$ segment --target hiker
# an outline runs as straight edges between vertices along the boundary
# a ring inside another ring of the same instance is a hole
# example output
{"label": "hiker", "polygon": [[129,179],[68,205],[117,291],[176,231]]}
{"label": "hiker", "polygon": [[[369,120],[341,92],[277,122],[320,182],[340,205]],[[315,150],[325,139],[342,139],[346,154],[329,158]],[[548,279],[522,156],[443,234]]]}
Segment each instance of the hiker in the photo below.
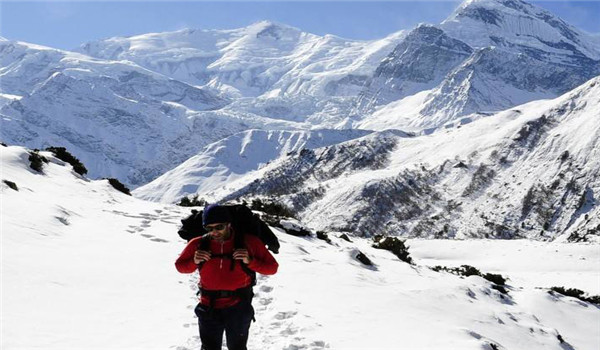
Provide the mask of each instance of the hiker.
{"label": "hiker", "polygon": [[198,268],[200,277],[199,286],[200,301],[194,310],[198,318],[200,338],[203,350],[220,350],[225,331],[228,350],[246,350],[250,324],[254,317],[254,310],[251,304],[253,294],[252,287],[255,283],[255,274],[271,275],[277,272],[278,264],[260,239],[254,235],[244,234],[242,227],[234,229],[232,225],[233,217],[227,207],[212,204],[204,209],[202,222],[207,234],[190,240],[174,264],[180,273],[192,273]]}

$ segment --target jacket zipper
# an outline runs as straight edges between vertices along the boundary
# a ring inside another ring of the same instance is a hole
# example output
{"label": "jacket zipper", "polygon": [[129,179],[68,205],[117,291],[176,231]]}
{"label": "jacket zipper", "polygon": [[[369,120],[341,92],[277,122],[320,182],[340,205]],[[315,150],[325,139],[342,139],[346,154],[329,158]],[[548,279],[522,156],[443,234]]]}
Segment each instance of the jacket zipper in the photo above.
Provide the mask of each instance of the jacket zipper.
{"label": "jacket zipper", "polygon": [[[224,248],[223,250],[224,242],[221,242],[221,255],[225,254],[224,253]],[[221,257],[220,262],[220,269],[222,270],[223,261],[223,257]]]}

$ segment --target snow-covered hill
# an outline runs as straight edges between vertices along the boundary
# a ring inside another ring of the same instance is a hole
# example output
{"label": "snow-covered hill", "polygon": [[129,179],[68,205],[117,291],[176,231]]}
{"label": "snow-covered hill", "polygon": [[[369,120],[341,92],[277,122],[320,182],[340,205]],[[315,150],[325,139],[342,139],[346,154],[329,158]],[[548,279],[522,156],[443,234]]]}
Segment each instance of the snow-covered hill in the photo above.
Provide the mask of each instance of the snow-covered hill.
{"label": "snow-covered hill", "polygon": [[[415,266],[402,262],[389,252],[372,248],[368,240],[354,237],[348,242],[330,233],[331,244],[315,238],[298,238],[275,229],[282,244],[277,275],[259,278],[253,303],[257,321],[251,326],[249,347],[255,349],[341,349],[356,348],[483,349],[597,349],[600,345],[600,309],[588,303],[558,294],[549,294],[547,288],[558,285],[580,288],[593,294],[600,294],[598,265],[600,258],[596,245],[494,240],[472,241],[439,241],[415,240],[408,242]],[[179,275],[172,264],[185,243],[175,235],[179,220],[188,209],[142,201],[117,192],[105,181],[92,181],[75,174],[69,165],[43,152],[49,161],[40,174],[29,168],[28,149],[13,147],[0,147],[2,170],[0,188],[2,202],[1,221],[2,349],[85,349],[198,348],[197,323],[194,315],[196,275]],[[489,281],[477,276],[461,277],[427,268],[434,265],[457,266],[465,263],[508,278],[507,294],[500,293]],[[360,250],[375,264],[367,267],[355,259]],[[5,181],[14,182],[19,190],[11,189]]]}
{"label": "snow-covered hill", "polygon": [[249,130],[231,136],[207,146],[202,152],[186,161],[174,169],[169,171],[150,183],[135,190],[134,195],[139,198],[170,203],[176,202],[185,196],[204,193],[224,187],[230,182],[247,175],[274,160],[294,152],[298,152],[303,149],[312,149],[331,145],[366,135],[370,131],[360,130],[323,130],[301,131],[277,131]]}
{"label": "snow-covered hill", "polygon": [[600,190],[599,140],[600,136],[600,76],[554,100],[533,102],[464,125],[457,123],[430,135],[412,137],[387,131],[377,133],[332,146],[291,155],[275,162],[257,172],[230,184],[228,189],[216,192],[216,198],[230,199],[257,196],[271,196],[297,210],[300,217],[316,229],[353,232],[368,236],[380,233],[432,237],[486,237],[551,239],[562,235],[563,239],[578,240],[584,236],[595,241],[600,237],[600,209],[596,195]]}

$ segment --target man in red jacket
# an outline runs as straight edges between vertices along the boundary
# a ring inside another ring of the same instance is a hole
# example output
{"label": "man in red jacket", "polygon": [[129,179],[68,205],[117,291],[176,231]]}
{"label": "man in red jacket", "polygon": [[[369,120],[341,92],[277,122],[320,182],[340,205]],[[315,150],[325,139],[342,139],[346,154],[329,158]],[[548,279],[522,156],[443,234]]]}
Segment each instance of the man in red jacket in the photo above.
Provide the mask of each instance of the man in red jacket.
{"label": "man in red jacket", "polygon": [[235,231],[231,224],[232,218],[228,208],[217,205],[209,205],[203,212],[203,225],[209,234],[192,239],[183,250],[175,264],[179,273],[192,273],[199,269],[200,302],[194,310],[198,317],[200,337],[203,350],[220,350],[225,331],[228,350],[246,350],[250,324],[254,317],[254,311],[251,302],[253,296],[252,287],[254,285],[256,272],[266,275],[276,274],[278,267],[278,263],[257,237],[253,235],[236,236],[244,233]]}

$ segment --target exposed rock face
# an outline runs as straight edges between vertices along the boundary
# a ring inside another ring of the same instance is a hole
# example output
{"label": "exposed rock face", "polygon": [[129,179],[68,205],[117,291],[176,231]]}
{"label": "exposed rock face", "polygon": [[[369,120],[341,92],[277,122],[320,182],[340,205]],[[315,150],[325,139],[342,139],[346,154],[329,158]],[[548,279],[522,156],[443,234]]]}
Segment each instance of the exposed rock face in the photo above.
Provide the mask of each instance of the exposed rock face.
{"label": "exposed rock face", "polygon": [[[576,87],[588,79],[600,74],[600,62],[584,57],[580,58],[575,65],[545,59],[548,55],[545,51],[531,48],[525,49],[519,54],[503,48],[490,47],[483,49],[477,50],[472,56],[450,74],[431,95],[431,97],[420,112],[424,115],[444,114],[455,117],[472,113],[504,110],[516,105],[540,98],[560,95]],[[447,122],[451,118],[447,119],[442,121]]]}
{"label": "exposed rock face", "polygon": [[406,38],[381,62],[367,88],[359,98],[358,104],[361,109],[370,109],[378,105],[389,103],[420,91],[429,89],[438,85],[450,71],[469,57],[473,50],[466,44],[458,40],[449,37],[441,29],[427,25],[421,25],[408,34]]}

